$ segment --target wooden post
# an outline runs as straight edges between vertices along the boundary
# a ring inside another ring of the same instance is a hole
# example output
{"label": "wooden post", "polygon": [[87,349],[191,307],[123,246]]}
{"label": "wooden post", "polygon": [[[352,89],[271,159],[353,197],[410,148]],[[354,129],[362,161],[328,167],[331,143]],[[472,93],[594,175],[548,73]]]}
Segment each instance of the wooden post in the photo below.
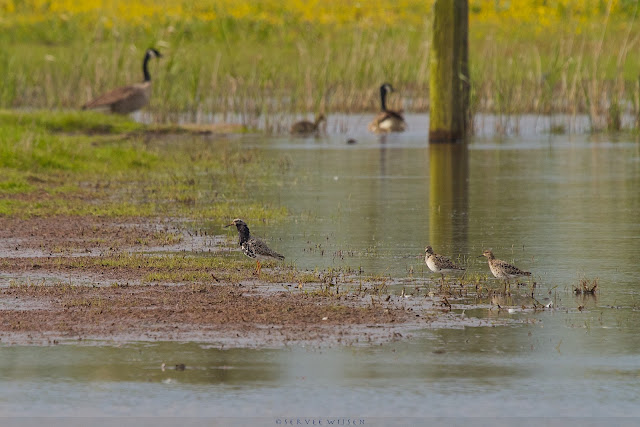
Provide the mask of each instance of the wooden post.
{"label": "wooden post", "polygon": [[436,0],[434,7],[433,38],[431,47],[430,64],[430,119],[429,142],[433,143],[446,142],[456,142],[464,140],[467,133],[469,116],[469,83],[468,60],[468,0]]}

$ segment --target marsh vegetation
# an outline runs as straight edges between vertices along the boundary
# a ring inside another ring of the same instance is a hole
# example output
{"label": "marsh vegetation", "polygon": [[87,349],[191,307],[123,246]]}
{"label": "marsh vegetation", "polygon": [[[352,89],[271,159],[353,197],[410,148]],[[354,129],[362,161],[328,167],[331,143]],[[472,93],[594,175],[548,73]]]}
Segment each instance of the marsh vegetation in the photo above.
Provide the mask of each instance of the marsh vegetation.
{"label": "marsh vegetation", "polygon": [[3,173],[0,179],[0,215],[21,217],[63,215],[84,215],[122,217],[168,216],[189,219],[226,219],[229,211],[242,210],[247,218],[264,220],[286,216],[286,208],[257,202],[248,197],[249,190],[257,191],[269,182],[277,166],[259,160],[253,150],[239,150],[221,139],[213,146],[207,138],[196,139],[191,147],[172,147],[170,136],[157,135],[167,132],[161,128],[141,125],[126,118],[86,112],[69,112],[65,113],[0,111],[0,169]]}
{"label": "marsh vegetation", "polygon": [[[0,54],[0,72],[4,76],[0,92],[0,107],[74,109],[105,90],[141,80],[140,59],[145,49],[155,45],[165,57],[153,66],[154,92],[149,109],[155,122],[235,122],[276,132],[286,132],[295,114],[378,111],[377,87],[389,80],[401,94],[389,108],[403,108],[407,113],[428,111],[428,77],[432,2],[413,0],[399,4],[381,0],[367,3],[330,1],[310,4],[291,1],[204,1],[195,6],[183,1],[152,2],[135,0],[124,7],[122,2],[72,1],[54,5],[37,2],[5,2],[0,38],[5,48]],[[518,113],[588,115],[593,130],[637,127],[640,110],[639,59],[637,55],[637,2],[573,0],[546,2],[473,0],[469,3],[472,112],[510,116]]]}

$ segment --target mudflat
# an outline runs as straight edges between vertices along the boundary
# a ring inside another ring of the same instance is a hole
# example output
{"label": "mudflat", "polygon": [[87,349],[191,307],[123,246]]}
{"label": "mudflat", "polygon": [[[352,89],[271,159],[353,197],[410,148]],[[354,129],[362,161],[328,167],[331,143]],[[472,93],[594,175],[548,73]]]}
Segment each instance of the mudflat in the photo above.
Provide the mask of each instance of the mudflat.
{"label": "mudflat", "polygon": [[344,291],[348,286],[336,286],[321,273],[301,272],[289,266],[267,264],[257,276],[254,261],[246,258],[223,236],[205,236],[182,231],[172,225],[139,218],[125,222],[111,218],[70,216],[41,218],[0,218],[0,274],[3,278],[0,290],[0,339],[3,344],[55,344],[68,341],[87,340],[113,342],[157,340],[206,341],[225,347],[280,346],[295,342],[322,345],[380,342],[398,339],[446,314],[439,301],[420,294],[410,305],[405,296],[378,292],[375,283],[360,283],[358,291]]}

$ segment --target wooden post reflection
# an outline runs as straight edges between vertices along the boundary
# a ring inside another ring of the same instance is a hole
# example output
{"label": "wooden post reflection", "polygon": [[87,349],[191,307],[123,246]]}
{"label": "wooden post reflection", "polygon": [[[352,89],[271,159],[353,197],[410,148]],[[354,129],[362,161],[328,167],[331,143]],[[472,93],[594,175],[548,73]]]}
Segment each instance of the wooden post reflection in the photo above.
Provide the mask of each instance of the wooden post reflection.
{"label": "wooden post reflection", "polygon": [[440,251],[447,252],[447,248],[454,248],[457,252],[445,254],[452,257],[459,253],[463,254],[468,253],[468,178],[469,174],[468,155],[468,147],[463,144],[429,144],[429,155],[430,178],[429,187],[429,243],[436,252]]}

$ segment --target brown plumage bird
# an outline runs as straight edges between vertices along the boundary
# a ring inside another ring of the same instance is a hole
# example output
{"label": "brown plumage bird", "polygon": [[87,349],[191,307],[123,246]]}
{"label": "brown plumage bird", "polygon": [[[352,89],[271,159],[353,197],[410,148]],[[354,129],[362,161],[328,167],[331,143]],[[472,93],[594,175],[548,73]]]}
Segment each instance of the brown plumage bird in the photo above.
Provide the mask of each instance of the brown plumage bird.
{"label": "brown plumage bird", "polygon": [[267,259],[271,258],[279,260],[284,260],[284,256],[269,248],[265,242],[258,238],[251,235],[248,226],[243,220],[238,218],[234,220],[229,224],[224,227],[235,225],[239,235],[239,244],[244,254],[250,258],[257,259],[256,272],[259,276],[261,267],[260,259]]}
{"label": "brown plumage bird", "polygon": [[112,112],[120,114],[128,114],[142,108],[148,104],[151,96],[151,78],[148,69],[148,63],[151,58],[158,58],[162,56],[156,49],[150,48],[145,53],[143,64],[144,81],[142,82],[115,89],[96,98],[83,105],[81,109],[96,109],[109,110]]}
{"label": "brown plumage bird", "polygon": [[444,273],[451,272],[462,271],[466,270],[464,268],[460,267],[454,263],[448,258],[442,255],[436,254],[430,245],[425,248],[425,262],[428,267],[432,272],[436,273],[440,273],[442,278],[442,284],[444,284]]}
{"label": "brown plumage bird", "polygon": [[495,258],[495,257],[491,250],[484,250],[481,256],[487,257],[489,267],[491,272],[496,278],[505,280],[505,292],[508,283],[510,286],[509,280],[512,278],[516,278],[522,276],[531,276],[531,272],[524,271],[504,261]]}
{"label": "brown plumage bird", "polygon": [[316,117],[315,122],[311,122],[306,120],[296,122],[291,126],[290,133],[300,135],[307,135],[312,134],[318,132],[320,123],[327,120],[323,114],[321,114]]}
{"label": "brown plumage bird", "polygon": [[406,128],[406,124],[402,115],[398,112],[387,109],[386,104],[386,97],[388,93],[394,91],[393,87],[388,83],[384,83],[380,88],[381,106],[381,111],[369,125],[369,130],[374,133],[403,132]]}

